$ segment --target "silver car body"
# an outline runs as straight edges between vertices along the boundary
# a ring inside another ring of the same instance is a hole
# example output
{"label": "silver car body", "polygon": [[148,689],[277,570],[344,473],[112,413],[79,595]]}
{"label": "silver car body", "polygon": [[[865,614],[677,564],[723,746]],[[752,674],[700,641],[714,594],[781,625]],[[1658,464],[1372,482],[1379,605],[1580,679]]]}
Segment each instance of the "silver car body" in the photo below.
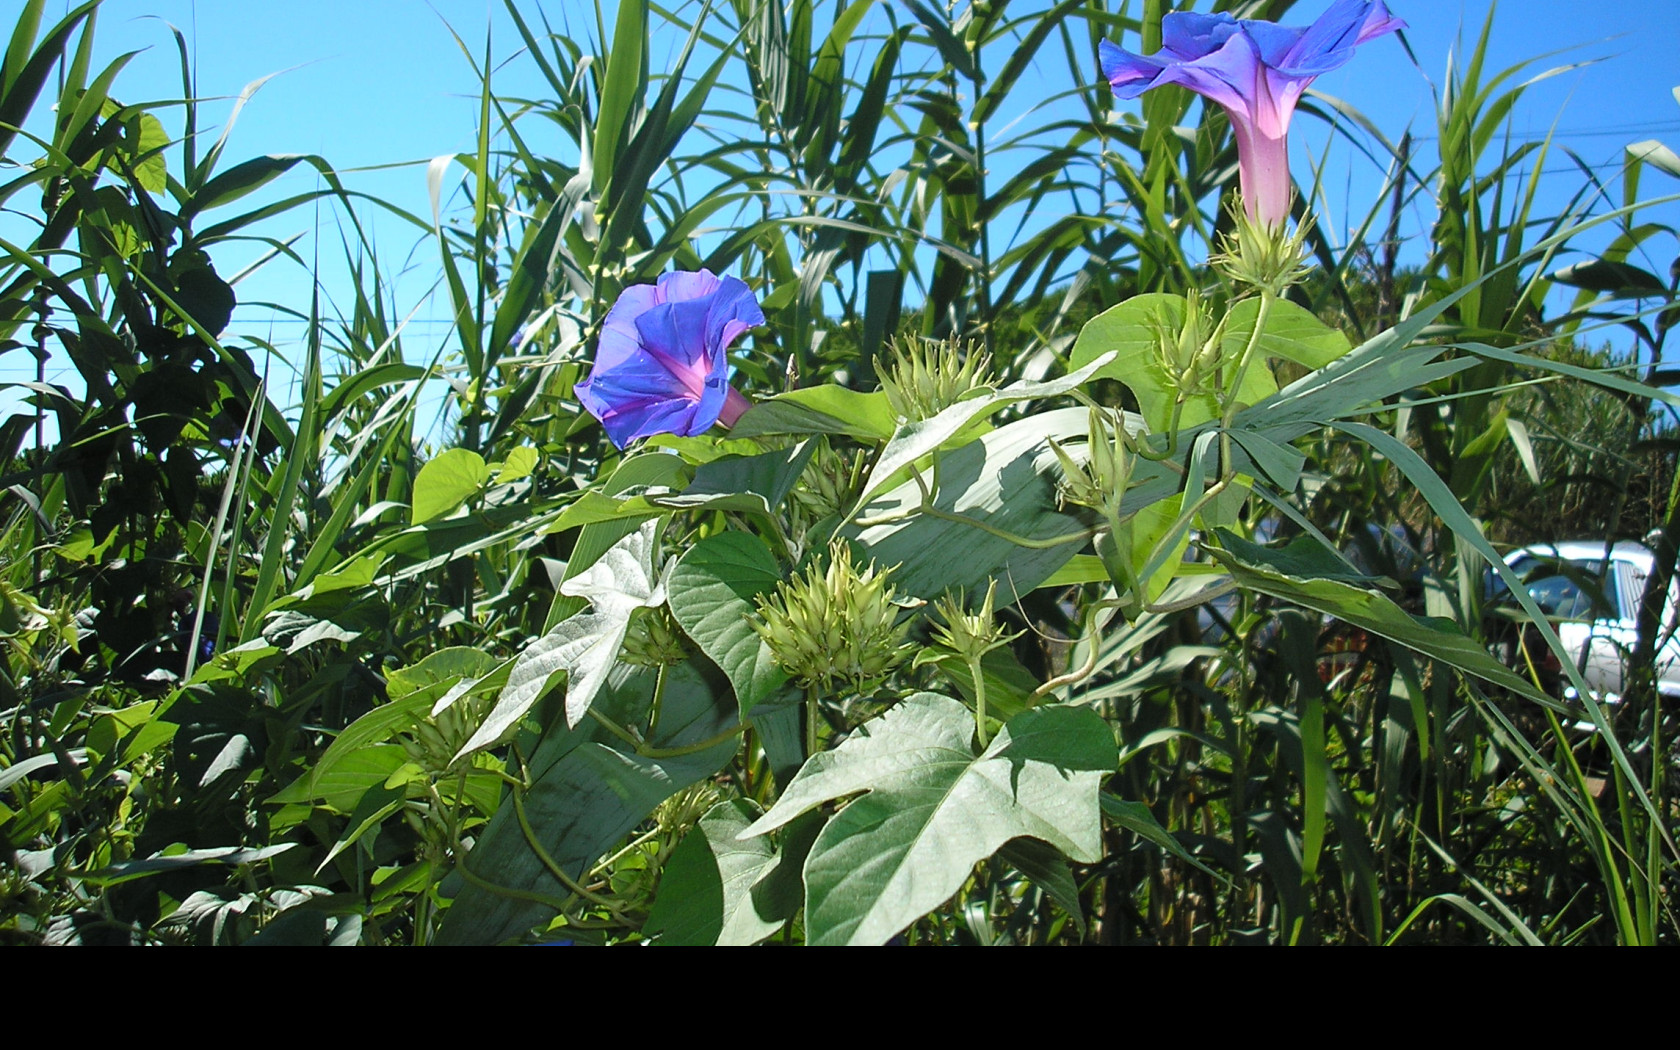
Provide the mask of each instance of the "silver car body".
{"label": "silver car body", "polygon": [[[1552,622],[1568,654],[1582,670],[1584,681],[1602,699],[1617,700],[1622,690],[1626,664],[1638,641],[1635,616],[1655,560],[1649,549],[1637,543],[1619,542],[1608,546],[1609,574],[1602,573],[1608,547],[1602,541],[1574,541],[1530,546],[1509,552],[1504,558]],[[1662,626],[1661,645],[1656,659],[1659,691],[1665,696],[1680,697],[1680,640],[1675,637],[1676,610],[1680,605],[1680,594],[1671,586]],[[1593,582],[1602,582],[1601,594],[1590,590]]]}

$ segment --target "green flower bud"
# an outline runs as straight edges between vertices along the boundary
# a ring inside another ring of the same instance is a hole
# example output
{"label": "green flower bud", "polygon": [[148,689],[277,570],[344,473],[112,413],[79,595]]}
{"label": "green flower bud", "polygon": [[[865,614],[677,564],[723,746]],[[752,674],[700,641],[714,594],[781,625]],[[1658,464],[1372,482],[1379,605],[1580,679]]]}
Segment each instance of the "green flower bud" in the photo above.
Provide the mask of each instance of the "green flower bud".
{"label": "green flower bud", "polygon": [[1220,363],[1224,331],[1224,320],[1215,322],[1209,304],[1193,289],[1186,294],[1183,319],[1176,329],[1171,328],[1158,317],[1153,325],[1153,337],[1157,362],[1182,398],[1194,397],[1206,392],[1203,380],[1216,373]]}
{"label": "green flower bud", "polygon": [[969,660],[980,661],[986,653],[1011,641],[1022,633],[1008,634],[994,620],[994,597],[997,583],[995,579],[990,582],[981,609],[970,614],[957,596],[948,593],[935,602],[934,611],[941,622],[932,628],[933,640],[939,645]]}
{"label": "green flower bud", "polygon": [[1130,482],[1133,467],[1132,452],[1127,448],[1123,419],[1110,421],[1108,412],[1093,406],[1090,410],[1086,463],[1080,465],[1054,440],[1049,443],[1062,469],[1063,477],[1058,486],[1058,500],[1064,506],[1070,504],[1084,506],[1108,515],[1116,514]]}
{"label": "green flower bud", "polygon": [[811,524],[844,512],[856,496],[866,460],[863,449],[849,455],[836,451],[825,442],[817,449],[791,493],[792,505],[799,520]]}
{"label": "green flower bud", "polygon": [[714,805],[725,798],[725,791],[717,785],[708,781],[702,781],[671,796],[654,809],[653,819],[661,833],[679,837],[696,823]]}
{"label": "green flower bud", "polygon": [[772,594],[758,597],[761,622],[753,625],[784,670],[802,686],[831,692],[836,683],[864,692],[892,671],[904,659],[902,645],[909,623],[899,624],[893,589],[887,584],[892,569],[877,570],[873,564],[861,573],[854,567],[850,547],[840,540],[832,544],[826,570],[813,565],[803,575],[779,584]]}
{"label": "green flower bud", "polygon": [[619,657],[627,664],[656,667],[681,663],[689,657],[683,634],[665,606],[651,609],[641,610],[633,617]]}
{"label": "green flower bud", "polygon": [[431,776],[440,777],[449,769],[455,757],[471,738],[493,706],[494,697],[486,694],[467,694],[436,715],[428,715],[415,725],[398,736],[398,741],[413,762]]}
{"label": "green flower bud", "polygon": [[944,342],[914,340],[906,342],[893,341],[893,359],[879,381],[892,409],[901,421],[916,421],[930,418],[976,389],[991,389],[995,381],[990,368],[992,359],[971,342],[965,344],[954,338]]}

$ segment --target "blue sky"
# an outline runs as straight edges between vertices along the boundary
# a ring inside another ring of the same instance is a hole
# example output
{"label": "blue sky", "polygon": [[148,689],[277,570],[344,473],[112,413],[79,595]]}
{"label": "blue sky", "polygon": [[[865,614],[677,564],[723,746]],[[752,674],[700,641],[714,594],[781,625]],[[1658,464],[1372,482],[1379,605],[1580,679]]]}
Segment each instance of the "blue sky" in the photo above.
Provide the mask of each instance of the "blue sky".
{"label": "blue sky", "polygon": [[[208,123],[224,123],[233,97],[254,80],[273,74],[242,110],[228,142],[230,161],[265,153],[318,153],[347,175],[350,187],[387,199],[422,217],[429,215],[424,162],[474,147],[478,81],[451,28],[480,56],[488,27],[498,63],[514,55],[519,41],[501,4],[475,0],[106,0],[95,34],[101,63],[138,50],[117,83],[116,97],[131,103],[180,97],[179,65],[167,23],[186,34],[196,65]],[[1680,84],[1680,1],[1656,0],[1606,4],[1573,0],[1507,0],[1496,16],[1488,67],[1498,69],[1556,51],[1529,66],[1529,76],[1560,65],[1583,64],[1533,86],[1510,122],[1518,140],[1548,132],[1607,179],[1616,180],[1627,143],[1656,137],[1680,149],[1680,107],[1671,90]],[[1432,136],[1434,96],[1456,43],[1472,47],[1488,7],[1486,0],[1392,0],[1391,10],[1411,25],[1405,35],[1417,64],[1394,37],[1371,42],[1344,68],[1320,78],[1314,88],[1358,106],[1392,140],[1410,126],[1418,136]],[[1340,146],[1327,159],[1321,222],[1340,235],[1349,221],[1357,222],[1380,190],[1381,169]],[[422,246],[398,293],[405,303],[417,303],[416,330],[442,327],[448,311],[437,297],[423,298],[433,276],[432,254]],[[241,288],[242,301],[273,296],[302,304],[308,282],[293,266]],[[1292,135],[1296,175],[1305,176],[1328,138],[1322,127],[1303,115]],[[1573,162],[1559,151],[1548,162],[1542,215],[1581,183]],[[399,257],[419,240],[415,231],[369,211],[383,259]],[[578,35],[594,33],[594,3],[551,1],[543,6],[556,28],[567,21]],[[496,77],[497,91],[515,94],[540,90],[526,63],[514,61]],[[1675,240],[1658,237],[1645,264],[1662,273],[1675,253]],[[326,208],[318,244],[323,257],[339,254],[339,236]],[[272,188],[280,193],[303,192],[315,182],[301,167]],[[1303,0],[1285,22],[1303,25],[1327,6],[1328,0]],[[300,212],[280,221],[274,233],[308,232],[316,217]],[[0,360],[0,380],[13,380],[24,363],[15,353]],[[680,46],[681,34],[673,28],[666,42],[656,37],[652,61]],[[278,321],[262,334],[284,345],[297,334]],[[1676,192],[1680,184],[1647,177],[1646,193]],[[1680,206],[1650,218],[1680,228]],[[236,328],[268,315],[242,308]],[[1412,209],[1414,226],[1428,218],[1427,199]],[[224,274],[239,268],[240,260],[219,260]],[[53,0],[49,18],[71,5]],[[1012,115],[1030,118],[1030,100]]]}

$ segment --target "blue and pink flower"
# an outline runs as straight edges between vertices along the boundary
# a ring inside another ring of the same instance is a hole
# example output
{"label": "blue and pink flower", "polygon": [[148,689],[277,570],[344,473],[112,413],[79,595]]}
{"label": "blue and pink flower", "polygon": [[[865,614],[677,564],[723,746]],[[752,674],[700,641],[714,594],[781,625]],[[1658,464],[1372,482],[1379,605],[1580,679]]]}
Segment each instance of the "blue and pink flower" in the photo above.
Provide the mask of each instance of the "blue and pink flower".
{"label": "blue and pink flower", "polygon": [[667,432],[691,437],[704,432],[720,421],[730,427],[749,406],[748,400],[730,385],[729,347],[747,330],[765,323],[765,317],[751,290],[742,280],[701,271],[664,274],[655,285],[638,285],[625,289],[605,318],[591,374],[573,388],[582,403],[602,424],[611,440],[621,449],[636,439]]}
{"label": "blue and pink flower", "polygon": [[1406,26],[1379,2],[1338,0],[1308,28],[1283,27],[1267,21],[1235,19],[1228,14],[1171,13],[1162,20],[1162,47],[1150,56],[1135,55],[1105,41],[1100,46],[1102,70],[1118,98],[1134,98],[1159,84],[1179,84],[1221,105],[1229,117],[1238,144],[1241,191],[1249,217],[1264,226],[1279,226],[1288,220],[1291,184],[1287,148],[1287,129],[1295,107],[1306,87],[1317,77],[1349,62],[1357,45]]}

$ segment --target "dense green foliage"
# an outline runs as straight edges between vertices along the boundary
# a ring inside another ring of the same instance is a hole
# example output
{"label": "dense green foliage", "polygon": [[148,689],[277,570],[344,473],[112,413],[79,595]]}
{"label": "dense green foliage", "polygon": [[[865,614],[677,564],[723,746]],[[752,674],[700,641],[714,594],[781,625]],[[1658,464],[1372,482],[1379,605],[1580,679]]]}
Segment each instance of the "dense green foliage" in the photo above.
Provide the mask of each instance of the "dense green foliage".
{"label": "dense green foliage", "polygon": [[[70,361],[75,385],[36,384],[0,428],[0,934],[5,943],[467,943],[542,940],[679,943],[1673,943],[1680,938],[1676,713],[1650,675],[1663,616],[1645,615],[1619,704],[1599,704],[1561,653],[1584,707],[1548,693],[1528,662],[1499,663],[1484,642],[1485,577],[1506,543],[1655,535],[1650,607],[1660,613],[1680,541],[1669,393],[1576,341],[1583,322],[1618,317],[1659,360],[1675,286],[1635,265],[1635,250],[1672,251],[1676,155],[1655,142],[1631,145],[1619,206],[1586,193],[1563,215],[1534,215],[1535,181],[1508,177],[1549,146],[1504,139],[1519,72],[1483,70],[1486,34],[1439,99],[1440,166],[1424,174],[1402,146],[1366,233],[1417,199],[1437,210],[1421,266],[1306,232],[1313,274],[1279,293],[1252,289],[1222,264],[1237,157],[1226,117],[1175,87],[1118,110],[1094,73],[1099,39],[1158,42],[1163,3],[738,0],[665,12],[625,0],[592,40],[557,34],[535,4],[507,3],[543,98],[503,97],[482,54],[479,148],[432,162],[433,217],[356,197],[323,157],[230,157],[198,129],[198,103],[155,111],[120,104],[123,63],[92,67],[97,0],[52,21],[28,0],[0,65],[0,204],[34,224],[28,244],[0,240],[0,354]],[[621,291],[700,267],[744,279],[768,318],[737,347],[735,385],[757,403],[733,429],[614,448],[572,394]],[[285,305],[308,324],[296,388],[271,387],[268,343],[231,325],[236,294],[220,246],[258,239],[271,266],[308,266],[264,220],[318,204],[344,216],[352,290]],[[357,221],[380,207],[424,237],[453,321],[443,345],[414,345],[383,254]],[[1001,114],[1049,71],[1075,107],[1022,131]],[[1555,260],[1591,226],[1616,231],[1609,249],[1561,272]],[[269,184],[299,164],[319,172],[319,189],[276,199]],[[428,445],[420,406],[446,388],[448,434]],[[831,634],[800,636],[799,602],[835,611]],[[1513,578],[1535,644],[1563,647]],[[649,70],[654,39],[684,42],[669,70]],[[1567,314],[1544,312],[1559,284],[1581,290]],[[526,144],[558,133],[571,147],[547,157]],[[1187,358],[1161,350],[1189,330]]]}

